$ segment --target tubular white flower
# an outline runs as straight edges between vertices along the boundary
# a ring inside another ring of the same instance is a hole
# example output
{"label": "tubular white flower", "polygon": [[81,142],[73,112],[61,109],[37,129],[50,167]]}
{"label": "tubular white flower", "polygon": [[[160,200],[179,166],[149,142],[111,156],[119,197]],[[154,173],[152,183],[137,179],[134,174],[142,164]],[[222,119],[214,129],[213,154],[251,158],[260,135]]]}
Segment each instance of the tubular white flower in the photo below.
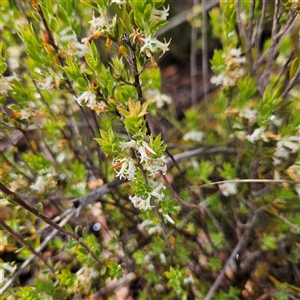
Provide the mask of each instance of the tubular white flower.
{"label": "tubular white flower", "polygon": [[166,174],[167,168],[167,164],[166,166],[167,161],[165,158],[165,156],[162,156],[162,157],[150,160],[145,166],[146,170],[149,172],[149,176],[153,177],[160,172],[164,175]]}
{"label": "tubular white flower", "polygon": [[183,140],[187,141],[202,142],[204,134],[203,132],[199,131],[191,131],[187,132],[183,137]]}
{"label": "tubular white flower", "polygon": [[223,195],[227,197],[231,195],[233,195],[237,194],[237,187],[236,183],[230,182],[224,182],[226,183],[219,184],[219,188]]}
{"label": "tubular white flower", "polygon": [[173,219],[167,214],[163,214],[163,215],[170,223],[174,225],[175,223]]}
{"label": "tubular white flower", "polygon": [[76,96],[75,99],[78,103],[78,104],[82,106],[82,102],[85,102],[88,107],[92,108],[97,105],[96,100],[96,95],[89,91],[86,91],[77,98]]}
{"label": "tubular white flower", "polygon": [[257,120],[258,115],[258,111],[256,109],[246,108],[240,111],[239,116],[243,118],[248,119],[250,125],[256,124],[255,123]]}
{"label": "tubular white flower", "polygon": [[135,207],[141,209],[146,210],[151,209],[155,206],[151,206],[150,201],[151,198],[149,194],[148,197],[145,199],[142,198],[137,196],[129,196],[129,198]]}
{"label": "tubular white flower", "polygon": [[54,84],[51,82],[53,81],[52,76],[47,76],[45,80],[42,80],[38,82],[38,87],[42,89],[49,90],[50,90],[53,88]]}
{"label": "tubular white flower", "polygon": [[143,141],[141,146],[138,147],[138,151],[140,155],[140,160],[141,164],[143,162],[148,162],[151,158],[149,156],[150,153],[155,154],[156,154],[150,146],[144,141]]}
{"label": "tubular white flower", "polygon": [[152,196],[153,196],[157,198],[157,201],[161,201],[163,199],[164,195],[163,193],[159,193],[161,189],[165,189],[165,186],[161,183],[149,194]]}
{"label": "tubular white flower", "polygon": [[[130,181],[135,179],[135,174],[136,168],[134,162],[131,160],[125,159],[125,158],[119,162],[115,162],[115,164],[113,164],[113,169],[114,168],[116,172],[116,176],[120,178],[120,179],[124,178],[130,180]],[[116,164],[121,165],[121,167],[119,171],[116,170],[116,166],[115,168],[114,165],[118,165]]]}
{"label": "tubular white flower", "polygon": [[163,51],[162,56],[166,51],[170,51],[168,47],[171,41],[170,40],[167,44],[166,40],[165,43],[160,42],[157,38],[145,37],[147,38],[141,38],[141,39],[143,42],[144,43],[141,48],[141,51],[145,52],[148,57],[150,57],[152,52],[153,53],[154,53],[159,50]]}
{"label": "tubular white flower", "polygon": [[136,141],[135,140],[131,140],[127,142],[121,142],[123,141],[119,142],[120,147],[123,149],[123,150],[127,148],[135,148],[136,144]]}
{"label": "tubular white flower", "polygon": [[126,173],[127,169],[126,171],[128,164],[128,162],[125,158],[122,162],[120,170],[116,172],[116,176],[120,178],[120,179],[124,178],[125,180],[126,176]]}
{"label": "tubular white flower", "polygon": [[111,0],[111,4],[114,3],[121,5],[122,4],[126,4],[126,0]]}
{"label": "tubular white flower", "polygon": [[241,56],[242,53],[240,48],[234,48],[232,49],[231,49],[229,53],[230,53],[231,56],[237,57]]}
{"label": "tubular white flower", "polygon": [[247,140],[251,142],[252,143],[256,142],[258,140],[268,141],[268,139],[264,131],[266,129],[262,128],[256,128],[252,134],[246,136]]}
{"label": "tubular white flower", "polygon": [[163,7],[163,10],[152,9],[151,15],[150,18],[151,21],[155,21],[157,22],[161,21],[166,20],[169,15],[168,10],[169,12],[169,5],[167,8]]}
{"label": "tubular white flower", "polygon": [[142,141],[142,146],[146,148],[147,150],[153,154],[157,154],[156,153],[145,141]]}
{"label": "tubular white flower", "polygon": [[135,170],[136,168],[134,162],[131,160],[130,159],[128,165],[127,176],[128,180],[134,180],[135,178]]}
{"label": "tubular white flower", "polygon": [[92,16],[92,20],[87,23],[90,23],[91,25],[91,31],[94,32],[98,30],[98,29],[102,29],[106,24],[106,20],[101,16],[97,17],[96,19],[94,15]]}

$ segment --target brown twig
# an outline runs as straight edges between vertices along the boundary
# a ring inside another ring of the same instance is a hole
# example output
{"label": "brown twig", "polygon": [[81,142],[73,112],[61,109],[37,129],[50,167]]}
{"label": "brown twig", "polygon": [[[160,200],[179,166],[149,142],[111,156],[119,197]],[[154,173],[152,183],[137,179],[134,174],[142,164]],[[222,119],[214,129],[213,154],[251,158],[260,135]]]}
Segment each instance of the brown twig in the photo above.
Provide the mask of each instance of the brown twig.
{"label": "brown twig", "polygon": [[[206,6],[207,8],[207,4],[206,0],[202,0],[202,27],[201,31],[202,35],[202,68],[203,88],[204,98],[206,110],[208,112],[209,107],[208,86],[208,58],[207,29],[208,21]],[[207,121],[206,122],[206,126],[208,126]]]}
{"label": "brown twig", "polygon": [[116,280],[114,280],[112,281],[95,293],[91,299],[92,300],[98,300],[100,297],[105,295],[111,291],[117,290],[119,288],[127,284],[136,279],[136,275],[133,273],[128,273],[128,274],[123,277],[123,278]]}
{"label": "brown twig", "polygon": [[196,12],[199,6],[199,2],[198,0],[194,0],[193,7],[194,13],[195,15],[191,21],[191,40],[190,61],[190,71],[191,91],[191,95],[192,105],[195,107],[197,103],[197,76],[196,78],[197,72],[197,43],[198,27],[195,19],[199,16],[197,16]]}
{"label": "brown twig", "polygon": [[263,179],[236,179],[234,180],[228,180],[213,182],[199,186],[200,187],[208,187],[212,185],[217,185],[225,183],[275,183],[284,183],[299,184],[299,182],[287,180]]}
{"label": "brown twig", "polygon": [[[156,35],[157,37],[163,35],[167,32],[180,25],[188,20],[188,16],[194,17],[193,7],[179,14],[172,18],[166,26],[159,31],[158,31]],[[205,9],[203,10],[208,11],[219,4],[219,0],[215,0],[217,1],[210,1],[201,9]]]}
{"label": "brown twig", "polygon": [[25,209],[27,211],[34,215],[38,218],[57,230],[61,233],[75,240],[93,257],[95,261],[101,265],[102,265],[102,263],[95,254],[91,251],[87,245],[80,237],[80,236],[65,229],[61,227],[56,223],[54,222],[45,215],[43,213],[39,213],[36,208],[33,207],[26,202],[21,199],[17,194],[9,190],[5,185],[0,182],[0,190],[5,194],[10,197],[11,201]]}
{"label": "brown twig", "polygon": [[5,230],[18,241],[24,246],[29,249],[32,253],[42,261],[49,270],[51,272],[52,272],[54,275],[55,271],[52,266],[49,265],[42,255],[38,252],[20,235],[4,222],[4,221],[1,216],[0,220],[0,224],[3,228]]}
{"label": "brown twig", "polygon": [[210,300],[220,285],[225,275],[227,268],[232,264],[236,257],[239,252],[243,249],[247,242],[248,242],[251,231],[258,217],[264,210],[264,208],[258,208],[254,213],[250,220],[245,226],[245,231],[225,264],[222,270],[204,298],[204,300]]}
{"label": "brown twig", "polygon": [[[2,295],[13,283],[22,273],[25,268],[27,268],[34,259],[36,255],[32,255],[32,256],[22,263],[22,264],[18,269],[5,284],[1,287],[0,291],[0,295]],[[58,231],[59,230],[54,229],[49,235],[47,235],[45,239],[41,242],[40,246],[35,249],[36,253],[41,251],[46,247],[50,240],[52,240],[56,235]],[[63,226],[74,216],[76,211],[75,209],[71,209],[70,211],[68,210],[64,212],[66,216],[59,224],[59,226]]]}

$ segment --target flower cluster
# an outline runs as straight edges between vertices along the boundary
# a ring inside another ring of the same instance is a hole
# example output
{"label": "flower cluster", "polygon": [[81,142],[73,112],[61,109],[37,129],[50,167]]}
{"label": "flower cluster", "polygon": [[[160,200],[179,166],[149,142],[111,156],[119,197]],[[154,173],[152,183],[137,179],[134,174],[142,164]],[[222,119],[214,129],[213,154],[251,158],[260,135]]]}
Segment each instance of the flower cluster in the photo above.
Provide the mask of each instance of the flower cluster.
{"label": "flower cluster", "polygon": [[163,52],[161,56],[167,51],[169,51],[169,49],[168,47],[171,41],[171,40],[167,43],[165,39],[165,43],[160,42],[158,39],[154,37],[148,36],[149,37],[141,38],[141,40],[143,43],[142,48],[141,46],[141,51],[145,53],[148,57],[151,57],[153,53],[158,52],[156,51],[161,51]]}
{"label": "flower cluster", "polygon": [[165,94],[161,93],[158,90],[152,89],[145,91],[145,98],[148,100],[154,100],[156,104],[157,108],[161,108],[165,105],[163,104],[168,104],[168,105],[172,103],[172,101],[171,97]]}
{"label": "flower cluster", "polygon": [[[66,51],[68,55],[74,55],[79,57],[83,57],[84,53],[88,51],[88,49],[87,45],[80,43],[77,38],[76,34],[71,27],[67,27],[60,32],[58,39],[60,44],[66,44],[68,49]],[[66,46],[61,48],[66,49]]]}
{"label": "flower cluster", "polygon": [[[129,198],[135,207],[145,210],[152,209],[151,200],[154,198],[156,202],[161,201],[164,196],[162,192],[166,187],[162,184],[152,180],[157,174],[161,173],[165,175],[167,170],[167,161],[164,155],[160,155],[152,149],[146,141],[142,140],[142,141],[132,139],[129,141],[122,141],[118,143],[121,151],[117,158],[113,160],[112,167],[115,171],[117,177],[131,181],[135,181],[133,187],[134,195],[130,196]],[[129,152],[135,151],[138,162],[137,161],[129,157]],[[142,171],[149,179],[147,183],[143,181]]]}
{"label": "flower cluster", "polygon": [[[152,209],[154,206],[151,205],[151,200],[153,197],[156,198],[155,201],[158,202],[162,201],[164,194],[160,191],[165,189],[165,186],[161,183],[160,182],[157,186],[153,187],[151,185],[152,191],[139,196],[138,195],[130,196],[129,197],[129,198],[135,207],[141,209],[145,210]],[[153,186],[154,184],[155,186],[155,182],[151,182]]]}
{"label": "flower cluster", "polygon": [[97,102],[96,99],[96,95],[90,91],[87,91],[83,93],[78,97],[75,97],[75,99],[81,107],[83,102],[87,105],[86,106],[93,110],[99,115],[100,112],[104,111],[107,107],[106,103],[103,101]]}
{"label": "flower cluster", "polygon": [[[149,177],[153,177],[160,172],[165,175],[167,170],[167,166],[166,165],[167,161],[164,155],[159,157],[155,157],[156,153],[148,144],[147,142],[143,141],[142,142],[134,140],[130,140],[129,142],[120,142],[119,145],[123,150],[128,149],[134,149],[138,156],[139,162],[148,173]],[[123,157],[122,159],[118,159],[113,161],[112,167],[116,172],[116,176],[120,178],[120,179],[125,178],[131,181],[135,179],[136,169],[136,165],[132,159],[127,157]]]}
{"label": "flower cluster", "polygon": [[200,131],[191,131],[187,132],[183,137],[183,140],[187,141],[191,141],[201,143],[203,140],[204,133]]}
{"label": "flower cluster", "polygon": [[240,54],[242,54],[240,49],[234,48],[235,49],[231,49],[226,57],[226,66],[225,70],[216,76],[211,77],[211,83],[218,85],[223,85],[223,87],[235,86],[237,79],[245,75],[247,71],[246,70],[243,66],[246,62],[246,58]]}
{"label": "flower cluster", "polygon": [[169,15],[168,10],[169,12],[169,5],[167,8],[163,7],[163,10],[158,10],[153,8],[151,13],[150,20],[153,21],[158,22],[166,20]]}
{"label": "flower cluster", "polygon": [[290,153],[295,153],[299,152],[300,148],[300,135],[296,136],[284,137],[278,140],[277,145],[276,143],[276,148],[273,155],[273,160],[275,165],[280,165],[282,162],[282,160],[288,160],[290,156]]}

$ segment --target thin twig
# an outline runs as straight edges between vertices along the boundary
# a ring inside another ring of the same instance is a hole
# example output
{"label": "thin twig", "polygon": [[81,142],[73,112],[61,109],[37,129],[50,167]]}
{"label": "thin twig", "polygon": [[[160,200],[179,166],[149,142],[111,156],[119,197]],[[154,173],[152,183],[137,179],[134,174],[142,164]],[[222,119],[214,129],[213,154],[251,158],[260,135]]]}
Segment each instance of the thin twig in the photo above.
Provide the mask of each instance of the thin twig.
{"label": "thin twig", "polygon": [[294,55],[299,48],[300,46],[300,38],[295,46],[291,51],[290,54],[287,59],[283,66],[281,68],[279,72],[278,78],[274,84],[274,86],[278,86],[278,84],[280,80],[284,73],[285,75],[288,68],[288,67]]}
{"label": "thin twig", "polygon": [[[191,91],[191,97],[192,105],[195,107],[197,103],[197,77],[196,79],[197,71],[197,43],[198,27],[196,23],[195,18],[197,18],[196,12],[194,17],[191,21],[191,40],[190,61],[190,71]],[[194,0],[193,8],[194,12],[198,9],[199,2],[198,0]]]}
{"label": "thin twig", "polygon": [[[5,284],[1,287],[0,291],[0,295],[2,295],[13,283],[22,273],[25,268],[31,264],[35,257],[35,255],[32,255],[32,256],[22,263],[22,264],[18,269]],[[49,242],[51,240],[55,237],[58,231],[59,230],[53,229],[53,231],[48,235],[46,237],[42,242],[39,247],[36,248],[35,251],[38,252],[42,251],[45,248]],[[76,211],[74,208],[70,209],[70,213],[59,223],[59,226],[63,226],[75,215]],[[69,212],[69,210],[66,211]]]}
{"label": "thin twig", "polygon": [[45,215],[43,213],[39,213],[36,208],[33,207],[29,204],[21,199],[17,194],[9,190],[5,185],[0,182],[0,190],[5,194],[10,197],[13,202],[17,204],[23,208],[27,211],[34,215],[41,220],[45,222],[53,228],[57,229],[59,232],[65,235],[70,237],[75,240],[92,256],[95,261],[101,265],[102,265],[102,263],[98,258],[89,248],[85,242],[81,239],[79,235],[71,232],[61,227],[56,223],[54,222]]}
{"label": "thin twig", "polygon": [[288,94],[289,92],[293,87],[297,79],[298,80],[299,80],[300,74],[300,66],[299,66],[296,72],[294,78],[293,76],[293,80],[292,78],[289,83],[281,95],[280,98],[285,98]]}
{"label": "thin twig", "polygon": [[165,175],[163,175],[164,181],[164,182],[172,193],[174,197],[181,205],[191,209],[196,209],[201,217],[200,219],[202,226],[203,231],[213,250],[215,255],[218,255],[218,253],[217,249],[213,243],[208,231],[205,223],[203,220],[203,216],[205,216],[205,210],[200,205],[192,204],[194,203],[189,203],[183,200],[179,195],[168,181],[168,180]]}
{"label": "thin twig", "polygon": [[136,275],[133,273],[128,273],[128,274],[123,277],[123,278],[116,280],[114,280],[109,283],[104,287],[99,290],[99,291],[95,293],[91,299],[92,300],[96,300],[107,294],[108,292],[116,290],[121,287],[131,282],[131,281],[136,279]]}
{"label": "thin twig", "polygon": [[[207,33],[208,19],[207,14],[207,10],[203,9],[207,6],[207,4],[206,0],[202,0],[202,31],[201,29],[202,37],[202,69],[203,87],[203,91],[206,110],[208,112],[209,107],[208,86],[208,45],[207,41],[208,41]],[[208,120],[206,120],[206,126],[208,126]]]}
{"label": "thin twig", "polygon": [[251,219],[245,227],[246,229],[244,233],[225,264],[222,270],[215,281],[206,295],[204,299],[205,300],[210,300],[220,285],[225,275],[225,273],[228,267],[232,264],[236,257],[236,256],[246,244],[247,243],[252,229],[258,217],[264,210],[263,208],[260,208],[256,210]]}
{"label": "thin twig", "polygon": [[277,36],[277,31],[279,12],[280,2],[279,0],[275,0],[274,8],[273,21],[271,33],[271,44],[268,50],[268,54],[266,66],[264,70],[264,71],[260,77],[260,84],[261,82],[260,89],[260,93],[262,93],[267,85],[268,85],[270,79],[269,77],[271,73],[272,69],[272,66],[274,62],[274,58],[276,54],[275,50],[277,42],[278,37]]}
{"label": "thin twig", "polygon": [[[190,15],[193,19],[194,15],[193,8],[191,8],[177,15],[171,19],[170,20],[168,24],[159,31],[158,31],[156,35],[157,37],[163,35],[167,32],[180,25],[183,23],[188,21],[188,17],[190,17]],[[206,11],[208,11],[219,4],[219,0],[215,0],[217,1],[211,1],[206,4],[203,9]]]}
{"label": "thin twig", "polygon": [[[237,154],[237,150],[234,148],[228,148],[220,146],[215,146],[217,147],[202,147],[187,151],[177,154],[173,155],[173,158],[176,162],[178,164],[192,157],[202,155],[220,154],[235,155]],[[172,159],[169,158],[167,162],[168,171],[169,170],[175,165],[172,160]]]}
{"label": "thin twig", "polygon": [[287,180],[263,179],[237,179],[235,180],[228,180],[213,182],[199,186],[200,187],[208,187],[212,185],[217,185],[225,183],[265,183],[284,183],[299,184],[299,182]]}
{"label": "thin twig", "polygon": [[42,261],[49,270],[50,271],[51,271],[54,275],[55,271],[52,266],[49,265],[42,255],[35,250],[26,240],[9,226],[6,224],[2,218],[0,218],[0,225],[12,236],[24,246],[29,249],[32,253]]}
{"label": "thin twig", "polygon": [[[259,46],[261,39],[262,33],[264,28],[264,24],[266,11],[266,6],[267,0],[263,0],[262,3],[262,8],[261,15],[257,30],[257,33],[255,41],[255,47],[257,51],[257,56],[259,53]],[[254,69],[255,69],[255,71],[257,66],[255,62]]]}

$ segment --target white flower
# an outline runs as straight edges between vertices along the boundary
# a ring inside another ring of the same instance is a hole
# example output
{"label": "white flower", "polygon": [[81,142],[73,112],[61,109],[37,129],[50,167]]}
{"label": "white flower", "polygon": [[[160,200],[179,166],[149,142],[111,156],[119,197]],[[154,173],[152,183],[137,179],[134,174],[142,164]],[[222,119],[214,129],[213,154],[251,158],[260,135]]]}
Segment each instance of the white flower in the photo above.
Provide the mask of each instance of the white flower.
{"label": "white flower", "polygon": [[165,156],[164,155],[159,158],[157,158],[149,160],[145,166],[146,170],[150,173],[149,176],[153,177],[160,172],[164,175],[166,174],[167,168],[167,164],[166,166],[167,161],[165,158]]}
{"label": "white flower", "polygon": [[126,0],[111,0],[111,4],[114,3],[118,4],[119,5],[126,4]]}
{"label": "white flower", "polygon": [[151,196],[148,194],[147,198],[145,199],[142,198],[137,196],[129,196],[129,198],[135,207],[141,209],[146,210],[151,209],[155,206],[151,206],[150,202]]}
{"label": "white flower", "polygon": [[298,151],[300,147],[300,136],[291,136],[289,137],[285,137],[282,139],[282,143],[286,148],[290,149],[292,153],[294,153]]}
{"label": "white flower", "polygon": [[0,93],[6,96],[8,95],[8,91],[11,90],[12,90],[11,83],[14,79],[19,80],[18,76],[15,73],[11,76],[6,76],[0,75]]}
{"label": "white flower", "polygon": [[[164,196],[164,194],[160,191],[165,189],[165,186],[161,183],[160,183],[155,187],[153,188],[152,192],[147,192],[145,195],[141,196],[129,196],[129,198],[132,202],[135,207],[141,209],[147,210],[148,209],[152,209],[154,206],[151,205],[151,200],[154,196],[156,199],[155,201],[158,202],[162,200]],[[150,184],[153,185],[157,184],[157,183],[151,180]]]}
{"label": "white flower", "polygon": [[281,119],[274,115],[273,114],[270,118],[270,119],[274,125],[278,127],[282,126],[283,122],[283,119]]}
{"label": "white flower", "polygon": [[12,46],[8,48],[7,52],[9,55],[7,59],[7,62],[10,70],[14,70],[18,68],[19,66],[19,58],[21,54],[24,50],[23,51],[23,47],[16,47]]}
{"label": "white flower", "polygon": [[163,215],[170,223],[174,225],[175,223],[173,219],[167,214],[163,214]]}
{"label": "white flower", "polygon": [[85,103],[88,107],[92,109],[93,108],[97,105],[96,100],[96,95],[93,93],[89,91],[86,91],[77,98],[76,96],[75,99],[78,103],[78,104],[82,106],[82,102],[86,102]]}
{"label": "white flower", "polygon": [[184,278],[184,284],[186,285],[190,285],[194,283],[195,282],[191,274],[188,276],[190,277]]}
{"label": "white flower", "polygon": [[239,57],[242,53],[240,48],[234,48],[229,51],[230,55],[235,57]]}
{"label": "white flower", "polygon": [[163,107],[166,102],[166,104],[170,104],[172,103],[172,99],[168,95],[160,93],[159,91],[154,89],[149,89],[151,90],[147,90],[145,94],[145,98],[148,100],[155,100],[156,104],[157,107],[159,108]]}
{"label": "white flower", "polygon": [[151,16],[150,15],[150,20],[153,21],[160,22],[158,21],[166,20],[169,14],[168,12],[169,10],[169,5],[167,8],[163,8],[163,10],[152,9]]}
{"label": "white flower", "polygon": [[121,142],[123,141],[119,142],[120,147],[123,149],[123,150],[127,148],[135,148],[136,144],[136,141],[135,140],[131,140],[128,142]]}
{"label": "white flower", "polygon": [[[62,46],[68,55],[75,55],[79,57],[83,57],[86,51],[87,53],[88,49],[87,45],[80,43],[77,39],[76,33],[75,33],[71,27],[67,27],[61,31],[58,38],[60,43],[66,43],[66,47]],[[68,47],[67,48],[67,49],[64,48]]]}
{"label": "white flower", "polygon": [[224,87],[233,86],[235,85],[236,80],[228,76],[224,73],[222,73],[216,76],[212,76],[210,80],[212,84],[221,85],[221,83]]}
{"label": "white flower", "polygon": [[210,81],[214,84],[220,85],[222,83],[223,87],[227,87],[234,86],[236,83],[237,79],[245,75],[246,71],[244,67],[242,67],[246,62],[246,58],[243,56],[241,56],[241,50],[236,48],[232,48],[234,49],[231,49],[226,57],[226,66],[225,70],[216,76],[213,76]]}
{"label": "white flower", "polygon": [[107,106],[107,104],[103,101],[101,101],[98,103],[93,107],[90,109],[94,110],[97,114],[98,115],[102,112],[106,110]]}
{"label": "white flower", "polygon": [[164,190],[166,188],[162,183],[158,183],[160,184],[156,187],[155,186],[154,190],[149,194],[157,198],[157,201],[161,201],[163,199],[164,195],[163,193],[159,193],[162,188]]}
{"label": "white flower", "polygon": [[160,253],[159,255],[160,261],[162,264],[166,264],[167,263],[165,254],[164,253]]}
{"label": "white flower", "polygon": [[300,198],[300,184],[296,184],[295,187],[295,189]]}
{"label": "white flower", "polygon": [[91,24],[91,32],[94,32],[98,30],[103,28],[106,24],[106,20],[101,16],[97,17],[96,19],[94,15],[92,16],[92,20],[88,22]]}
{"label": "white flower", "polygon": [[202,142],[204,134],[203,132],[199,131],[190,131],[183,136],[183,140],[187,141]]}
{"label": "white flower", "polygon": [[141,146],[139,146],[138,151],[140,155],[140,162],[143,163],[141,162],[146,162],[151,159],[149,156],[150,153],[155,154],[156,154],[150,146],[144,141],[143,141]]}
{"label": "white flower", "polygon": [[257,121],[258,113],[256,109],[246,108],[242,110],[241,110],[239,114],[240,117],[244,118],[249,120],[249,125],[253,125]]}
{"label": "white flower", "polygon": [[51,90],[53,88],[54,84],[53,83],[52,84],[53,80],[52,76],[47,76],[45,80],[42,80],[38,82],[38,87],[45,90]]}
{"label": "white flower", "polygon": [[[114,168],[116,172],[116,176],[120,178],[120,179],[125,178],[129,180],[134,180],[135,178],[135,174],[136,168],[134,163],[132,160],[126,159],[124,158],[123,160],[114,162],[113,164],[113,168]],[[121,167],[119,171],[117,171],[117,169],[120,165]]]}
{"label": "white flower", "polygon": [[236,183],[230,182],[225,182],[221,184],[219,184],[219,186],[220,190],[224,196],[228,197],[228,196],[237,194],[237,192]]}
{"label": "white flower", "polygon": [[273,160],[275,165],[277,165],[281,164],[282,160],[282,159],[286,160],[289,158],[290,154],[299,151],[300,147],[300,136],[292,136],[288,137],[285,137],[278,141],[276,145],[276,149],[273,155]]}
{"label": "white flower", "polygon": [[268,139],[264,131],[264,128],[256,128],[252,134],[246,136],[247,140],[251,142],[252,143],[256,142],[258,140],[268,141]]}
{"label": "white flower", "polygon": [[47,185],[47,181],[46,181],[44,176],[38,176],[34,184],[33,184],[29,187],[34,191],[39,192],[43,192],[45,189]]}
{"label": "white flower", "polygon": [[162,56],[166,51],[170,51],[168,47],[171,41],[171,39],[168,44],[165,40],[165,43],[160,42],[157,38],[145,37],[147,38],[141,38],[141,39],[143,42],[143,44],[141,48],[141,51],[145,52],[148,57],[150,57],[152,53],[154,53],[159,50],[163,51]]}

